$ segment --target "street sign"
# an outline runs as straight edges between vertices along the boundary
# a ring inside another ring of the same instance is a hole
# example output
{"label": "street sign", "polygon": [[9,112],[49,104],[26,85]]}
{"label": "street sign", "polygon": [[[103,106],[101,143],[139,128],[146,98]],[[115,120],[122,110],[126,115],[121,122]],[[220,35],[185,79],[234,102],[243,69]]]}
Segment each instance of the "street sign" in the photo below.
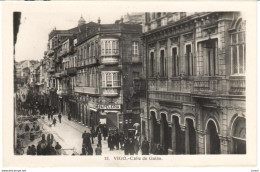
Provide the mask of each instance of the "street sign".
{"label": "street sign", "polygon": [[121,109],[121,106],[119,105],[99,105],[99,109]]}

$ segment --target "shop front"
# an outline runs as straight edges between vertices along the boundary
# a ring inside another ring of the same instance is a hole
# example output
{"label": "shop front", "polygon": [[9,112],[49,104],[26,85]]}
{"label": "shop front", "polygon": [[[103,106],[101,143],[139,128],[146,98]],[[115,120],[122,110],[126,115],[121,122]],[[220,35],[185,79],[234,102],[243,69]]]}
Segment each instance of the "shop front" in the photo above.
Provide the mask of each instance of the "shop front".
{"label": "shop front", "polygon": [[121,105],[117,104],[119,105],[112,104],[109,104],[105,105],[99,105],[100,114],[99,117],[99,122],[102,124],[106,124],[108,128],[110,131],[117,130],[122,131],[123,129],[123,118],[121,112]]}

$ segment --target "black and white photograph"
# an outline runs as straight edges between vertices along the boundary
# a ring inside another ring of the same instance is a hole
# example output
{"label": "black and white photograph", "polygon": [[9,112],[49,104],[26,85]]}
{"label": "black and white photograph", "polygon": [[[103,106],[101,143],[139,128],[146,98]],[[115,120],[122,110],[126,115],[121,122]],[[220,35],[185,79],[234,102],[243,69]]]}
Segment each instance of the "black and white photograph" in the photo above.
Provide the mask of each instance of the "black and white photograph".
{"label": "black and white photograph", "polygon": [[[248,115],[256,118],[256,114],[248,114],[248,70],[257,66],[248,66],[247,63],[254,64],[254,57],[248,57],[248,51],[253,51],[248,48],[248,20],[247,13],[244,9],[238,10],[189,10],[147,10],[116,10],[107,13],[100,10],[81,6],[72,10],[61,11],[57,5],[57,10],[29,10],[30,8],[12,11],[12,28],[9,32],[13,34],[12,55],[12,80],[13,84],[12,95],[8,95],[13,102],[12,106],[13,112],[8,114],[11,119],[9,124],[12,131],[8,132],[12,149],[12,156],[33,159],[37,156],[46,157],[91,157],[109,161],[109,157],[122,157],[126,159],[133,157],[148,157],[152,160],[162,160],[166,157],[178,157],[184,155],[196,155],[192,158],[201,155],[223,155],[227,158],[234,155],[247,156],[252,147],[247,145],[249,136],[254,137],[248,131]],[[251,127],[256,124],[249,123]]]}

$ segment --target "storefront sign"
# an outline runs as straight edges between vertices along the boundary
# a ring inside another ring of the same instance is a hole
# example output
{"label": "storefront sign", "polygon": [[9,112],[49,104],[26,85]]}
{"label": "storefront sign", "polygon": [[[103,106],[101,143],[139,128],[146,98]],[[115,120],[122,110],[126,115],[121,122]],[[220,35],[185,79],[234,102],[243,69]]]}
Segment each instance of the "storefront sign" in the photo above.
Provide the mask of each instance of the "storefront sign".
{"label": "storefront sign", "polygon": [[99,105],[99,109],[121,109],[121,106],[119,105]]}

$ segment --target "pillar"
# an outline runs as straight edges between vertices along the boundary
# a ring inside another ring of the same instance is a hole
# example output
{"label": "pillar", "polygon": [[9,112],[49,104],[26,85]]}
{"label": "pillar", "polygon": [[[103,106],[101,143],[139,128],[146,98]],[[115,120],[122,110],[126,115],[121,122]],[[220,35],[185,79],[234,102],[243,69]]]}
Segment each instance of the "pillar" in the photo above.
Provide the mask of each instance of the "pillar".
{"label": "pillar", "polygon": [[161,146],[163,146],[164,148],[165,142],[164,129],[164,125],[165,125],[163,120],[161,117],[160,124],[160,142]]}
{"label": "pillar", "polygon": [[185,128],[186,126],[185,133],[185,154],[190,154],[190,142],[189,131],[189,127],[190,127],[187,121],[186,120]]}
{"label": "pillar", "polygon": [[176,124],[175,126],[176,122],[176,119],[174,118],[172,118],[172,129],[171,133],[172,137],[172,145],[173,153],[176,154]]}

